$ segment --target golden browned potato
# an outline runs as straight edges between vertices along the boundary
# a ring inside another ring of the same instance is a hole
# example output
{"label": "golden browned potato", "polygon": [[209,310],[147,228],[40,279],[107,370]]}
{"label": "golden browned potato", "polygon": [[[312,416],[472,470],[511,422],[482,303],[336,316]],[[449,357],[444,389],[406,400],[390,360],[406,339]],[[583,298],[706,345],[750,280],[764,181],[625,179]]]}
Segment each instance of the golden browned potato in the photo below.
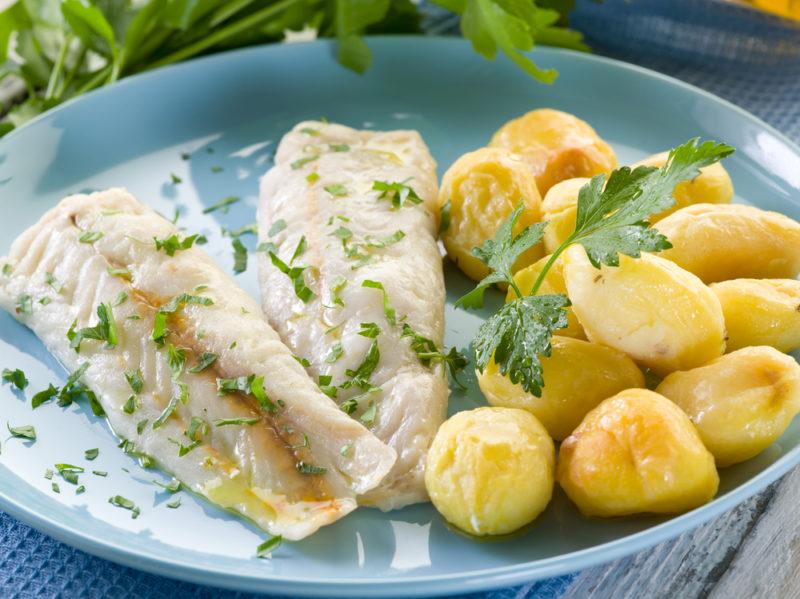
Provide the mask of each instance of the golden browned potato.
{"label": "golden browned potato", "polygon": [[520,385],[514,384],[500,372],[492,359],[483,373],[478,373],[478,382],[481,390],[491,405],[504,407],[524,409],[535,415],[554,439],[561,440],[567,437],[578,425],[587,413],[605,399],[625,389],[645,386],[642,372],[630,358],[623,353],[609,347],[567,337],[553,336],[552,341],[552,353],[550,357],[541,357],[544,385],[541,398],[524,391]]}
{"label": "golden browned potato", "polygon": [[719,358],[706,365],[692,370],[672,373],[658,386],[657,391],[674,402],[687,414],[697,428],[704,444],[715,457],[717,465],[721,467],[737,463],[753,457],[762,451],[780,436],[800,410],[800,367],[794,359],[771,347],[761,346],[741,349]]}
{"label": "golden browned potato", "polygon": [[543,220],[548,222],[543,238],[544,248],[547,253],[552,253],[574,232],[576,223],[577,205],[578,195],[581,188],[589,182],[589,178],[574,178],[562,181],[551,187],[545,195],[542,204]]}
{"label": "golden browned potato", "polygon": [[[495,237],[496,232],[520,203],[524,202],[525,208],[514,230],[515,235],[528,225],[541,221],[541,198],[532,175],[518,157],[501,148],[482,148],[463,155],[448,169],[443,178],[439,196],[440,207],[450,201],[450,223],[442,238],[449,256],[468,276],[477,281],[489,274],[487,266],[470,253],[473,248]],[[540,244],[521,254],[515,266],[515,270],[533,263],[543,254]]]}
{"label": "golden browned potato", "polygon": [[615,348],[626,353],[641,365],[645,366],[662,376],[676,370],[692,368],[701,365],[722,354],[725,347],[725,329],[721,306],[715,294],[695,276],[669,261],[652,254],[643,254],[639,260],[621,255],[619,266],[596,269],[590,262],[582,246],[575,245],[564,252],[564,278],[573,309],[589,340]]}
{"label": "golden browned potato", "polygon": [[[723,204],[728,204],[732,201],[734,193],[732,181],[726,169],[719,162],[700,169],[700,173],[695,179],[678,184],[673,191],[673,196],[676,201],[675,206],[649,218],[650,222],[654,223],[679,209],[690,205],[702,203]],[[649,166],[661,168],[666,164],[669,152],[663,152],[647,158],[632,165],[632,167],[641,166]]]}
{"label": "golden browned potato", "polygon": [[764,211],[751,206],[732,204],[697,204],[680,209],[657,223],[656,228],[669,239],[674,248],[664,251],[661,255],[701,278],[704,282],[708,283],[739,278],[796,278],[800,271],[800,224],[788,217],[775,212]]}
{"label": "golden browned potato", "polygon": [[566,179],[578,177],[589,177],[601,173],[608,173],[618,166],[616,156],[612,148],[584,121],[571,114],[551,109],[537,109],[506,123],[492,137],[490,146],[504,148],[521,155],[535,177],[540,193],[544,194],[555,184]]}
{"label": "golden browned potato", "polygon": [[441,426],[434,439],[427,457],[425,483],[432,502],[448,522],[469,533],[476,535],[493,535],[510,533],[535,519],[549,503],[553,490],[555,453],[553,442],[544,428],[533,415],[523,410],[485,407],[455,414]]}
{"label": "golden browned potato", "polygon": [[639,513],[678,513],[694,508],[707,502],[716,494],[719,480],[713,457],[703,445],[697,431],[689,419],[675,404],[658,394],[644,389],[630,389],[622,392],[604,401],[587,415],[578,428],[560,446],[557,480],[569,497],[585,516],[613,517]]}
{"label": "golden browned potato", "polygon": [[800,347],[800,281],[793,279],[735,279],[712,284],[711,289],[715,292],[721,303],[728,335],[727,350],[732,351],[748,346],[765,345],[771,346],[783,352],[788,352]]}
{"label": "golden browned potato", "polygon": [[[563,276],[563,261],[559,258],[547,272],[539,289],[537,295],[558,294],[566,295],[567,291]],[[517,272],[514,276],[514,280],[523,295],[528,295],[549,258],[547,255],[535,263]],[[571,308],[566,308],[568,326],[558,331],[559,335],[581,339],[586,339],[584,331]],[[505,302],[509,302],[518,297],[513,289],[509,288]]]}

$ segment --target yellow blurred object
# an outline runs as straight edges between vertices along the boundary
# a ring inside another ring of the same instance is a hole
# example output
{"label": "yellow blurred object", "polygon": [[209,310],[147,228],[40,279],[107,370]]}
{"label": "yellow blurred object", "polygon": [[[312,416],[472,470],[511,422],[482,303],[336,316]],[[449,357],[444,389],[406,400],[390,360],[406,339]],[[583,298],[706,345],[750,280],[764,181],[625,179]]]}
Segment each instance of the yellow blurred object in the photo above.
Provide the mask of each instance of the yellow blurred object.
{"label": "yellow blurred object", "polygon": [[540,422],[530,413],[518,409],[484,407],[455,414],[440,427],[428,452],[425,481],[432,503],[448,522],[473,535],[493,535],[510,533],[535,519],[549,503],[554,485],[555,450],[553,442]]}
{"label": "yellow blurred object", "polygon": [[642,372],[627,355],[609,347],[567,337],[553,336],[551,357],[541,356],[542,374],[545,384],[540,398],[528,393],[501,373],[493,359],[483,372],[477,374],[479,386],[491,406],[525,409],[535,415],[554,439],[561,440],[567,437],[578,425],[587,413],[605,399],[625,389],[643,387],[645,382]]}
{"label": "yellow blurred object", "polygon": [[[514,234],[519,234],[526,226],[541,221],[541,198],[533,176],[519,157],[502,148],[482,148],[463,155],[451,165],[443,177],[439,198],[440,208],[450,201],[450,223],[442,238],[449,256],[465,274],[477,281],[490,274],[487,266],[471,254],[472,249],[495,237],[497,231],[520,203],[524,202],[525,208],[514,229]],[[537,245],[521,255],[514,266],[515,270],[533,263],[543,254],[542,245]]]}
{"label": "yellow blurred object", "polygon": [[[563,274],[563,261],[559,257],[545,275],[536,295],[561,294],[568,295]],[[523,295],[529,295],[539,275],[550,257],[546,256],[535,263],[517,272],[514,276],[514,281]],[[558,330],[558,335],[580,339],[587,339],[584,330],[570,306],[566,309],[568,324],[566,328]],[[506,303],[516,299],[517,295],[511,287],[507,292]]]}
{"label": "yellow blurred object", "polygon": [[543,195],[555,184],[566,179],[591,176],[612,171],[617,165],[617,158],[611,146],[602,139],[589,124],[571,114],[551,109],[537,109],[504,124],[492,137],[489,147],[499,147],[507,149],[520,155],[535,176],[539,192]]}
{"label": "yellow blurred object", "polygon": [[749,0],[749,4],[764,11],[773,13],[782,16],[800,20],[800,0]]}
{"label": "yellow blurred object", "polygon": [[588,414],[578,428],[560,445],[557,480],[569,497],[585,516],[613,517],[641,513],[679,513],[699,506],[709,501],[717,492],[719,480],[713,456],[704,446],[697,431],[687,415],[675,404],[659,394],[643,389],[629,389],[606,400]]}

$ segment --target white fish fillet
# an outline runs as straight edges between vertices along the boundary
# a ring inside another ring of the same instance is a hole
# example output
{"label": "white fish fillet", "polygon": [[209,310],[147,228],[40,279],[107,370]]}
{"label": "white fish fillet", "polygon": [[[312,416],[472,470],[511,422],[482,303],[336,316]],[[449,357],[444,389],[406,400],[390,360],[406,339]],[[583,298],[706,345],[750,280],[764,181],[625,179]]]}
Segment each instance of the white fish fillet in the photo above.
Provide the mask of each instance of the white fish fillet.
{"label": "white fish fillet", "polygon": [[[292,280],[275,266],[267,253],[262,253],[259,264],[263,311],[291,350],[309,360],[312,375],[333,377],[331,384],[341,386],[363,362],[373,340],[359,334],[361,323],[377,323],[382,331],[377,337],[380,359],[369,383],[380,390],[361,397],[353,417],[366,420],[377,437],[396,450],[399,459],[380,487],[358,499],[360,503],[388,510],[427,500],[423,477],[426,452],[445,415],[449,390],[442,363],[422,364],[407,337],[402,337],[402,320],[441,349],[443,338],[444,287],[442,261],[436,242],[436,165],[417,131],[370,132],[322,122],[303,122],[281,140],[273,167],[262,179],[258,222],[261,245],[273,243],[281,260],[288,264],[303,236],[308,248],[293,261],[295,266],[310,266],[302,275],[315,296],[305,303],[297,296]],[[423,201],[416,204],[408,200],[399,208],[373,188],[374,181],[408,184]],[[361,286],[365,280],[381,283],[396,314],[396,326],[387,321],[382,290]],[[339,389],[336,398],[341,403],[366,389]],[[344,248],[359,248],[356,256],[348,257]]]}
{"label": "white fish fillet", "polygon": [[[86,363],[90,364],[82,379],[97,395],[115,432],[180,480],[187,487],[223,507],[241,513],[271,533],[299,540],[356,508],[355,496],[376,486],[395,462],[395,453],[360,424],[347,417],[317,387],[262,316],[256,303],[198,247],[176,251],[171,258],[153,242],[178,233],[177,228],[123,190],[114,189],[94,194],[72,196],[62,201],[15,241],[6,263],[11,265],[12,273],[0,276],[0,305],[40,336],[47,348],[71,371]],[[119,337],[117,347],[108,349],[103,341],[84,339],[77,354],[66,335],[74,319],[79,329],[97,323],[96,308],[102,302],[111,305],[122,292],[128,299],[111,308]],[[273,415],[247,393],[218,394],[216,378],[264,376],[263,386],[272,401],[283,405]],[[151,339],[157,309],[183,292],[213,299],[213,306],[188,303],[167,316],[168,336],[162,348]],[[122,409],[133,392],[123,373],[140,369],[145,386],[139,395],[140,406],[130,415]],[[197,447],[180,457],[178,444],[188,447],[192,440],[185,434],[193,416],[201,418],[210,426]],[[167,357],[169,344],[186,350],[186,367],[175,381]],[[185,384],[188,396],[158,429],[153,426],[180,388],[176,380]],[[202,372],[189,373],[204,351],[219,355],[216,361]],[[261,418],[256,424],[213,425],[216,419]],[[78,238],[87,230],[104,234],[93,243],[81,243]],[[328,471],[321,474],[304,474],[300,462]],[[109,274],[109,268],[128,269],[131,280]],[[24,295],[30,297],[31,313],[16,309]],[[48,282],[48,273],[64,286],[59,293]],[[44,306],[36,300],[46,296],[52,300]],[[137,424],[146,419],[147,423],[137,433]]]}

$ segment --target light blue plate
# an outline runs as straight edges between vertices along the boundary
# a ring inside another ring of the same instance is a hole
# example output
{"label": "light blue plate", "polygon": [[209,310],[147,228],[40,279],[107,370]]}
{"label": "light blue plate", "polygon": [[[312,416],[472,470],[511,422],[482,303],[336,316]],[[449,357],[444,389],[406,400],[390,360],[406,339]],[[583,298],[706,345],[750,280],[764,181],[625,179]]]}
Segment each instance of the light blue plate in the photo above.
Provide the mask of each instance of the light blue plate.
{"label": "light blue plate", "polygon": [[[443,170],[459,155],[482,145],[503,122],[536,107],[556,107],[586,118],[614,147],[623,163],[663,150],[697,135],[726,141],[740,149],[727,163],[740,200],[800,218],[800,151],[777,132],[730,104],[664,76],[598,57],[552,50],[536,51],[540,64],[557,68],[562,74],[552,88],[534,83],[506,62],[486,63],[459,39],[414,38],[371,39],[376,61],[363,77],[337,66],[328,42],[264,47],[220,55],[132,78],[59,108],[0,141],[0,250],[65,194],[122,185],[169,217],[177,205],[183,213],[179,224],[209,236],[208,249],[224,268],[231,269],[230,239],[220,236],[220,226],[237,227],[254,221],[258,177],[268,168],[276,142],[296,121],[323,116],[358,128],[418,128]],[[405,596],[475,591],[570,572],[628,554],[673,537],[725,511],[767,485],[800,461],[800,423],[795,422],[781,439],[758,458],[723,471],[719,497],[710,504],[680,517],[602,521],[582,519],[560,492],[532,528],[514,539],[480,543],[452,532],[428,504],[386,514],[365,508],[305,541],[281,548],[271,561],[252,557],[264,535],[249,525],[184,493],[181,509],[166,509],[169,497],[150,481],[166,477],[141,468],[118,450],[106,424],[93,418],[88,410],[47,405],[31,412],[29,396],[49,383],[62,384],[65,373],[30,332],[4,314],[0,318],[0,367],[22,367],[32,381],[25,398],[2,387],[0,426],[34,424],[40,437],[32,446],[15,439],[4,439],[0,461],[0,508],[59,539],[104,558],[168,576],[225,587],[292,594]],[[68,462],[110,472],[107,478],[84,474],[85,494],[75,496],[74,487],[60,480],[61,494],[54,494],[43,473],[56,462]],[[448,309],[447,342],[464,346],[480,321],[477,315]],[[107,502],[115,493],[130,498],[143,508],[138,520]],[[227,213],[202,214],[202,208],[230,194],[244,198]],[[450,267],[447,282],[451,301],[469,287],[464,277]],[[453,393],[451,410],[482,404],[474,389],[469,395]],[[258,294],[253,259],[249,270],[237,279],[252,294]],[[99,446],[100,458],[86,463],[82,452]],[[184,180],[171,185],[171,172]]]}

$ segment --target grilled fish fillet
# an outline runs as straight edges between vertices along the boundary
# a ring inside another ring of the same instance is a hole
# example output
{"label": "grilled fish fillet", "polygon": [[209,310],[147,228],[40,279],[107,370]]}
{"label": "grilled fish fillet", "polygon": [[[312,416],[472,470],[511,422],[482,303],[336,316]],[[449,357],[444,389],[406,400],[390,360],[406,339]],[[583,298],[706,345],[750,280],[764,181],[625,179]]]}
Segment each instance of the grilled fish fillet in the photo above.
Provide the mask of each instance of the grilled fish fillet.
{"label": "grilled fish fillet", "polygon": [[[262,316],[256,303],[199,248],[158,247],[154,239],[184,241],[174,226],[120,188],[66,198],[14,242],[0,281],[0,305],[38,335],[47,347],[70,371],[89,364],[81,380],[96,393],[114,431],[136,451],[151,457],[187,487],[223,507],[238,512],[271,533],[298,540],[356,509],[356,495],[374,488],[394,464],[396,454],[360,424],[345,415],[318,388]],[[101,303],[111,314],[116,344],[87,335],[76,349],[68,337],[98,322],[95,312]],[[218,394],[218,379],[262,376],[266,400],[245,380],[243,390]],[[155,322],[163,317],[167,332],[160,344],[153,340]],[[218,356],[212,364],[199,372],[190,372],[205,354]],[[143,384],[138,394],[125,375],[139,371]],[[219,424],[214,421],[232,419],[239,423]],[[51,298],[45,305],[37,300]]]}
{"label": "grilled fish fillet", "polygon": [[[387,510],[427,500],[423,478],[425,457],[433,437],[446,415],[448,385],[441,361],[421,360],[412,344],[412,331],[441,348],[443,337],[444,283],[441,257],[436,240],[437,221],[435,205],[437,190],[435,163],[417,131],[369,132],[321,122],[302,122],[281,140],[273,168],[262,178],[258,222],[261,250],[259,272],[264,313],[290,349],[310,362],[308,372],[328,383],[328,391],[345,410],[366,424],[375,435],[397,451],[398,461],[379,487],[359,498],[359,503]],[[373,342],[378,346],[379,360],[368,378],[354,375],[374,357]],[[377,324],[377,330],[361,323]]]}

